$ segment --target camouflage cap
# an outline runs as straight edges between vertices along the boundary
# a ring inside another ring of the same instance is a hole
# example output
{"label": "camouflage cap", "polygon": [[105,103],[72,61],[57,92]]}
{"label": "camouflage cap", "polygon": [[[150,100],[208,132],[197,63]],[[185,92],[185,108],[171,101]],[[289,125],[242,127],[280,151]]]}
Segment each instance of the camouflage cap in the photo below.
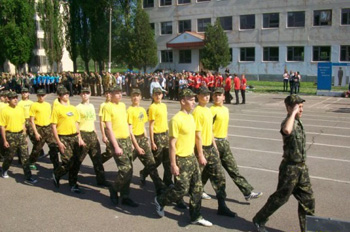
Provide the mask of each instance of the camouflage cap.
{"label": "camouflage cap", "polygon": [[21,93],[29,92],[28,88],[22,88],[21,91]]}
{"label": "camouflage cap", "polygon": [[132,88],[131,95],[136,94],[141,94],[141,93],[140,89],[136,88],[134,88],[133,90]]}
{"label": "camouflage cap", "polygon": [[81,91],[81,93],[90,93],[91,91],[90,92],[90,88],[86,87],[83,87]]}
{"label": "camouflage cap", "polygon": [[8,98],[13,98],[18,97],[17,93],[15,92],[10,92],[7,94]]}
{"label": "camouflage cap", "polygon": [[301,97],[295,94],[293,94],[291,95],[286,97],[284,101],[286,105],[290,106],[294,106],[295,104],[299,104],[305,102],[305,100],[301,98],[299,98]]}
{"label": "camouflage cap", "polygon": [[157,93],[162,93],[162,89],[158,87],[155,87],[153,90],[152,94]]}
{"label": "camouflage cap", "polygon": [[109,87],[105,89],[104,93],[111,93],[111,88]]}
{"label": "camouflage cap", "polygon": [[201,88],[200,86],[199,93],[199,94],[206,95],[211,93],[211,92],[207,87],[203,86]]}
{"label": "camouflage cap", "polygon": [[62,87],[58,89],[57,92],[58,95],[64,95],[69,93],[69,91],[64,87]]}
{"label": "camouflage cap", "polygon": [[111,88],[111,92],[121,92],[122,91],[121,87],[117,85],[118,86],[115,86]]}
{"label": "camouflage cap", "polygon": [[37,90],[37,95],[46,95],[46,91],[44,89],[41,89]]}
{"label": "camouflage cap", "polygon": [[217,87],[214,89],[214,93],[219,93],[223,94],[225,91],[224,92],[224,88],[221,87]]}
{"label": "camouflage cap", "polygon": [[197,95],[190,89],[183,89],[179,94],[179,98],[182,99],[186,97],[193,97]]}
{"label": "camouflage cap", "polygon": [[11,92],[7,90],[3,90],[5,91],[2,91],[2,96],[7,97],[5,96],[9,96],[7,95]]}

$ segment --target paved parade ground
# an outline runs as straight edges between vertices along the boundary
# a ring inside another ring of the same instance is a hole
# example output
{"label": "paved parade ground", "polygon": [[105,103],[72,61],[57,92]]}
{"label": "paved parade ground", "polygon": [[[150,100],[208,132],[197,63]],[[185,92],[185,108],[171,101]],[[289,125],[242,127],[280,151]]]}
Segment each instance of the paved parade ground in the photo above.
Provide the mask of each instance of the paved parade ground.
{"label": "paved parade ground", "polygon": [[[282,158],[282,138],[279,132],[281,122],[286,116],[284,102],[285,94],[265,94],[247,93],[247,103],[243,105],[226,105],[230,111],[229,141],[241,173],[254,187],[256,191],[261,191],[265,194],[261,198],[247,202],[227,174],[226,176],[227,204],[229,208],[237,213],[238,217],[234,219],[216,214],[217,206],[214,192],[209,181],[205,187],[205,191],[212,196],[213,200],[202,200],[202,213],[205,218],[213,223],[214,227],[208,228],[189,224],[189,210],[181,210],[171,206],[165,207],[165,217],[160,219],[155,211],[154,198],[154,187],[149,177],[146,186],[140,187],[139,170],[143,167],[139,160],[134,161],[134,174],[131,187],[131,198],[141,204],[137,209],[121,205],[114,208],[110,202],[108,189],[96,186],[95,176],[90,158],[86,157],[79,174],[78,181],[85,194],[71,194],[66,176],[62,181],[60,188],[56,189],[52,182],[52,166],[48,157],[39,158],[38,171],[32,171],[39,182],[34,186],[24,185],[24,175],[16,157],[9,171],[9,179],[0,178],[0,232],[31,231],[148,231],[255,231],[251,220],[255,214],[266,202],[270,194],[274,192],[277,186],[278,168]],[[302,96],[306,100],[302,119],[305,128],[307,139],[307,162],[315,196],[317,216],[350,221],[350,149],[350,99],[318,96]],[[300,231],[297,213],[297,202],[292,196],[289,201],[272,216],[267,224],[268,231]],[[112,182],[117,170],[114,160],[109,160],[105,165],[107,179]],[[179,109],[179,102],[164,100],[168,107],[169,120]],[[95,105],[96,112],[104,97],[91,97],[90,102]],[[80,97],[76,96],[70,99],[73,106],[78,104]],[[130,98],[124,96],[122,102],[130,106]],[[143,107],[148,108],[151,100],[140,102]],[[46,98],[51,104],[56,95],[52,94]],[[31,94],[30,99],[36,101],[36,96]],[[162,174],[162,167],[158,168]],[[102,145],[103,152],[106,147]],[[185,197],[186,203],[189,198]],[[97,133],[101,135],[98,128]]]}

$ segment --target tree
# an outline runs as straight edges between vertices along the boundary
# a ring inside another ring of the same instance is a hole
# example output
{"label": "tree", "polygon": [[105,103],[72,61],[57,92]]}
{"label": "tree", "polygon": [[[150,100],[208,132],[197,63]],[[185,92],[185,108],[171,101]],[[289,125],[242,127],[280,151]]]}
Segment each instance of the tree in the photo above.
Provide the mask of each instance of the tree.
{"label": "tree", "polygon": [[2,0],[0,6],[0,54],[1,52],[0,59],[1,64],[3,63],[4,59],[8,59],[11,63],[15,65],[17,69],[30,61],[35,43],[35,28],[34,13],[35,15],[34,6],[34,1],[12,0]]}
{"label": "tree", "polygon": [[221,26],[220,21],[217,19],[214,26],[208,25],[205,32],[205,41],[204,39],[205,44],[203,49],[201,52],[201,61],[203,64],[204,68],[217,71],[220,67],[224,67],[228,65],[230,61],[230,55],[227,35],[226,34]]}
{"label": "tree", "polygon": [[63,28],[63,20],[60,11],[61,4],[60,1],[52,0],[40,0],[38,3],[38,14],[41,19],[40,23],[44,31],[44,43],[43,43],[47,57],[52,68],[55,61],[56,62],[57,68],[57,72],[59,72],[61,62],[63,54],[64,41]]}
{"label": "tree", "polygon": [[148,66],[154,67],[157,63],[158,60],[157,55],[157,46],[154,37],[154,32],[150,25],[149,21],[149,17],[142,7],[142,1],[138,0],[138,2],[134,22],[134,31],[133,35],[132,46],[133,62],[136,67],[140,69],[143,68],[145,73]]}

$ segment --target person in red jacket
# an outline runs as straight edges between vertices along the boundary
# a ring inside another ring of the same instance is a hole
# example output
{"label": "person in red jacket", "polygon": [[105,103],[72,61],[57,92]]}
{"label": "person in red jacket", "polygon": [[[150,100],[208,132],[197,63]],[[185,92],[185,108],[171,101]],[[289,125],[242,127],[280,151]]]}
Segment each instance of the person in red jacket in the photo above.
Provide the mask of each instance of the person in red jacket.
{"label": "person in red jacket", "polygon": [[214,83],[214,87],[223,87],[223,78],[220,73],[216,73]]}
{"label": "person in red jacket", "polygon": [[244,74],[242,74],[241,79],[241,85],[240,87],[242,99],[242,104],[245,104],[245,93],[247,82],[247,81]]}
{"label": "person in red jacket", "polygon": [[226,74],[225,85],[224,89],[225,91],[225,102],[226,104],[230,104],[232,99],[232,97],[230,93],[231,87],[231,79],[229,75],[230,74]]}
{"label": "person in red jacket", "polygon": [[240,80],[237,75],[238,74],[234,74],[234,78],[233,80],[234,84],[234,88],[235,92],[236,102],[235,104],[239,104],[239,98],[240,84]]}

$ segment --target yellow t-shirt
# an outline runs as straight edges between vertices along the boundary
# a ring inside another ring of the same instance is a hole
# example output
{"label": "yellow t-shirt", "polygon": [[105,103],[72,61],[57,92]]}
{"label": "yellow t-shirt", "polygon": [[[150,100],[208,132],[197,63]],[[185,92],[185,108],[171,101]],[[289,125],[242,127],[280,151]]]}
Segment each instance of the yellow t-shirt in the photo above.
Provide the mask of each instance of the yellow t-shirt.
{"label": "yellow t-shirt", "polygon": [[124,139],[129,137],[129,127],[127,121],[127,116],[126,107],[124,103],[120,102],[118,104],[109,102],[111,103],[105,103],[107,104],[103,107],[102,118],[103,122],[111,122],[112,124],[112,129],[117,140],[118,139]]}
{"label": "yellow t-shirt", "polygon": [[80,117],[79,127],[80,131],[91,132],[93,132],[95,129],[94,123],[96,119],[96,115],[94,106],[90,103],[88,104],[78,104],[76,107]]}
{"label": "yellow t-shirt", "polygon": [[103,111],[103,107],[110,102],[104,102],[100,104],[99,112],[98,116],[101,117],[102,117]]}
{"label": "yellow t-shirt", "polygon": [[167,109],[167,106],[163,103],[152,103],[149,108],[149,121],[150,121],[154,120],[153,131],[155,133],[163,133],[167,131],[168,129]]}
{"label": "yellow t-shirt", "polygon": [[191,155],[194,153],[195,139],[195,124],[194,119],[192,114],[186,114],[185,112],[181,111],[180,111],[170,120],[169,127],[169,136],[177,139],[175,146],[176,148],[176,155],[182,157],[186,157]]}
{"label": "yellow t-shirt", "polygon": [[30,108],[33,103],[33,101],[29,100],[22,100],[20,101],[19,101],[17,106],[23,107],[25,115],[25,118],[28,119],[29,117],[29,112]]}
{"label": "yellow t-shirt", "polygon": [[54,107],[51,119],[51,123],[56,124],[56,127],[58,135],[69,135],[77,133],[76,126],[76,122],[80,121],[79,120],[79,114],[74,106],[70,105],[66,105],[58,104]]}
{"label": "yellow t-shirt", "polygon": [[132,125],[132,131],[134,135],[141,135],[145,133],[144,126],[144,125],[148,120],[148,118],[145,109],[142,107],[136,107],[130,106],[127,111],[128,119],[128,124],[131,125]]}
{"label": "yellow t-shirt", "polygon": [[43,103],[38,102],[34,102],[30,107],[29,116],[34,117],[34,123],[39,126],[46,126],[50,124],[51,122],[51,105],[47,102],[41,102]]}
{"label": "yellow t-shirt", "polygon": [[198,105],[194,110],[192,114],[193,114],[195,122],[197,132],[201,132],[202,144],[202,146],[208,146],[212,144],[213,136],[213,131],[212,125],[213,119],[212,114],[209,108],[207,107],[203,107]]}
{"label": "yellow t-shirt", "polygon": [[23,107],[19,107],[19,106],[14,107],[6,106],[6,107],[2,109],[0,117],[0,125],[4,127],[6,131],[13,132],[18,132],[23,130],[23,127],[25,122],[24,111]]}
{"label": "yellow t-shirt", "polygon": [[212,113],[213,117],[213,129],[214,137],[217,138],[226,138],[227,136],[228,127],[229,121],[229,111],[227,107],[223,106],[217,106],[213,105],[210,109]]}
{"label": "yellow t-shirt", "polygon": [[1,114],[1,110],[7,106],[8,106],[8,103],[0,102],[0,112]]}

